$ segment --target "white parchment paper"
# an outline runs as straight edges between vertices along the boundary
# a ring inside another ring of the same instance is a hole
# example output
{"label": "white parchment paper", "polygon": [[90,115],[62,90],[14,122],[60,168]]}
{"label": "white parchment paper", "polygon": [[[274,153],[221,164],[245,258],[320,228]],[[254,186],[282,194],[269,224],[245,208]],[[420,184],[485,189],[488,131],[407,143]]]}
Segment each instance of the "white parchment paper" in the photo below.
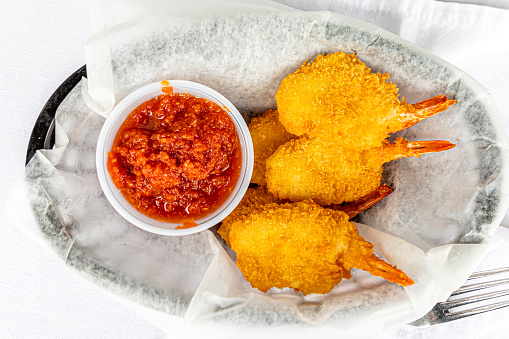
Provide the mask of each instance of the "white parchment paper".
{"label": "white parchment paper", "polygon": [[[59,108],[56,120],[57,143],[55,149],[38,153],[27,167],[24,180],[19,182],[10,200],[13,223],[19,223],[18,215],[24,215],[23,227],[29,228],[71,266],[110,290],[135,302],[163,313],[185,317],[182,338],[205,329],[210,337],[222,337],[242,331],[244,338],[284,328],[287,336],[346,332],[369,335],[416,319],[462,284],[487,251],[493,233],[508,208],[507,141],[490,94],[466,74],[439,59],[376,27],[328,12],[300,12],[266,1],[210,1],[130,1],[91,1],[94,34],[87,44],[87,78],[73,90]],[[221,242],[209,231],[178,238],[148,234],[127,223],[111,208],[100,189],[95,171],[95,147],[101,126],[113,105],[132,91],[148,83],[168,79],[181,79],[199,82],[220,92],[236,105],[247,121],[266,110],[276,108],[274,96],[281,80],[305,61],[319,54],[338,51],[353,52],[375,71],[387,72],[410,103],[443,93],[459,101],[447,111],[399,134],[413,140],[445,139],[458,145],[452,150],[415,159],[403,159],[388,165],[385,179],[396,191],[364,215],[358,228],[386,260],[404,270],[417,284],[404,288],[357,270],[351,280],[343,282],[326,296],[304,296],[289,290],[261,293],[251,288],[243,279]]]}

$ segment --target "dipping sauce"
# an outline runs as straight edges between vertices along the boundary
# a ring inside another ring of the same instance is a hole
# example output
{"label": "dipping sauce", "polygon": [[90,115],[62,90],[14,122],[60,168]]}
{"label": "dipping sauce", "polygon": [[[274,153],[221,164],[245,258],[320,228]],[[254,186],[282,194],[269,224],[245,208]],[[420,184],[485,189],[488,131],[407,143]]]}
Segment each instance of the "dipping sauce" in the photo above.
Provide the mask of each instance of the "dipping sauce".
{"label": "dipping sauce", "polygon": [[143,103],[130,113],[119,129],[108,157],[107,167],[114,183],[131,205],[143,214],[160,221],[176,223],[183,222],[185,227],[197,225],[193,221],[210,214],[226,200],[236,185],[241,169],[241,150],[234,124],[230,116],[219,106],[209,100],[182,93],[169,93],[157,97]]}

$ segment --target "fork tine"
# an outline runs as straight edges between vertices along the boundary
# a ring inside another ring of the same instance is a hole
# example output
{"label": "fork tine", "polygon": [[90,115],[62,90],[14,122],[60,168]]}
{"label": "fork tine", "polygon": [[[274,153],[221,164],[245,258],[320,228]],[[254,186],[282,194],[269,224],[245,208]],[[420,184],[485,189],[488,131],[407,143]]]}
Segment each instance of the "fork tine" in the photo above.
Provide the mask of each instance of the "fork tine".
{"label": "fork tine", "polygon": [[497,286],[509,283],[509,278],[507,279],[502,279],[488,282],[473,284],[468,285],[464,286],[461,287],[451,294],[451,296],[453,296],[461,294],[475,291],[483,289]]}
{"label": "fork tine", "polygon": [[466,281],[471,280],[479,278],[481,278],[492,275],[497,274],[505,273],[509,272],[509,267],[507,267],[505,268],[495,269],[478,272],[473,273]]}
{"label": "fork tine", "polygon": [[[432,325],[451,321],[486,312],[506,307],[509,307],[509,301],[500,302],[493,304],[456,312],[449,312],[454,308],[473,303],[484,301],[509,295],[509,289],[468,297],[437,303],[426,315],[408,324],[419,327]],[[509,284],[509,279],[500,279],[493,281],[466,285],[461,287],[450,296],[454,296],[483,289]],[[473,273],[467,280],[468,281],[497,274],[505,273],[509,273],[509,267],[496,269]]]}
{"label": "fork tine", "polygon": [[506,290],[494,292],[482,294],[476,296],[468,297],[440,303],[440,309],[446,311],[452,308],[458,307],[476,302],[483,301],[504,296],[509,295],[509,289]]}
{"label": "fork tine", "polygon": [[444,314],[445,318],[445,322],[446,322],[463,318],[494,310],[502,308],[507,307],[509,306],[509,301],[505,301],[507,302],[501,302],[494,304],[475,308],[455,313],[446,313]]}

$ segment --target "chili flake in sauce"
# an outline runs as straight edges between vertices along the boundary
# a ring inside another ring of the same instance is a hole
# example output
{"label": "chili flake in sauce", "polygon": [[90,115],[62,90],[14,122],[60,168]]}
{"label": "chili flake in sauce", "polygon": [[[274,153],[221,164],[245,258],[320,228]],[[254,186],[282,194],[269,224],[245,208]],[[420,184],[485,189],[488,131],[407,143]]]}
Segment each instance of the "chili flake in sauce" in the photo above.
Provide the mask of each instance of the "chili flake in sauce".
{"label": "chili flake in sauce", "polygon": [[145,215],[164,222],[190,222],[210,214],[225,201],[235,186],[240,173],[241,161],[240,145],[232,118],[220,107],[211,101],[188,94],[180,93],[161,95],[142,104],[130,113],[118,131],[111,150],[108,154],[108,170],[116,186],[133,207]]}

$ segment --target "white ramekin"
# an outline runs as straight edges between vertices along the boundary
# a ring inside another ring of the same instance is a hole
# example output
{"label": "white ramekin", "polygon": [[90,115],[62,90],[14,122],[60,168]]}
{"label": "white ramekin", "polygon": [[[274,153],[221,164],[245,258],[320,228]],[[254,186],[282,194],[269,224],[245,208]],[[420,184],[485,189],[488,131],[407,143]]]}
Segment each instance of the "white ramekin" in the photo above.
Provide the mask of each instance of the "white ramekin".
{"label": "white ramekin", "polygon": [[[218,223],[231,213],[241,200],[247,189],[251,178],[254,161],[254,152],[251,137],[246,123],[234,105],[219,93],[201,84],[182,80],[167,80],[167,81],[149,84],[133,92],[118,103],[106,120],[102,128],[98,141],[96,153],[96,164],[99,181],[105,195],[115,210],[129,222],[147,231],[158,234],[175,236],[192,234],[206,229]],[[233,120],[240,143],[242,159],[241,170],[235,188],[225,202],[209,215],[195,221],[197,226],[190,228],[175,228],[182,225],[182,223],[166,223],[151,218],[143,214],[131,206],[114,184],[107,169],[108,152],[111,150],[113,142],[119,128],[129,114],[137,107],[144,102],[163,94],[162,87],[173,87],[173,93],[186,93],[209,100],[224,108]]]}

